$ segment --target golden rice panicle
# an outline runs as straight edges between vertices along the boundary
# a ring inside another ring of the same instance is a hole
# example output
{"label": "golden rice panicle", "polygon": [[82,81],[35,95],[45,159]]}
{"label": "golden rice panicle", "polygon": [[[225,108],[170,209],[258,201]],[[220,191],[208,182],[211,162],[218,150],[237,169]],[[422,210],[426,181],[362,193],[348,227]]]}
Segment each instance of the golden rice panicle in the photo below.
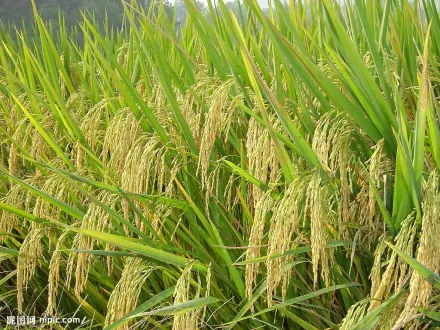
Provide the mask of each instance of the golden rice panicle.
{"label": "golden rice panicle", "polygon": [[[0,243],[4,241],[7,237],[6,233],[12,233],[13,229],[19,225],[20,218],[15,214],[4,210],[2,210],[0,214]],[[24,201],[26,197],[27,193],[22,187],[22,186],[17,184],[12,186],[11,187],[2,202],[20,209],[24,206]]]}
{"label": "golden rice panicle", "polygon": [[[164,205],[156,205],[152,202],[145,202],[141,203],[135,203],[143,209],[143,217],[148,220],[153,230],[159,235],[161,234],[165,219],[172,213],[172,209]],[[144,234],[146,231],[146,227],[144,223],[138,218],[137,214],[135,214],[136,221],[136,225]],[[152,234],[150,236],[153,240],[155,235]]]}
{"label": "golden rice panicle", "polygon": [[386,251],[387,253],[387,246],[385,242],[386,238],[384,234],[380,239],[378,244],[374,252],[374,260],[370,275],[371,287],[370,291],[372,296],[376,295],[381,282],[382,276],[382,258],[387,257]]}
{"label": "golden rice panicle", "polygon": [[368,168],[359,170],[358,183],[360,186],[360,190],[350,208],[350,214],[353,219],[357,219],[360,224],[369,226],[368,237],[370,243],[379,236],[383,231],[382,217],[374,194],[374,188],[377,189],[383,200],[384,200],[384,190],[381,186],[386,187],[386,180],[392,180],[392,178],[387,179],[389,174],[393,172],[393,166],[390,160],[383,151],[384,145],[384,141],[382,138],[374,147],[374,151],[368,162]]}
{"label": "golden rice panicle", "polygon": [[[419,262],[437,274],[440,268],[440,239],[440,199],[438,173],[435,171],[429,175],[427,182],[424,183],[422,209],[422,218],[421,233],[416,258]],[[410,292],[404,309],[397,322],[397,324],[404,322],[413,315],[417,313],[417,307],[427,307],[432,291],[432,285],[417,272],[413,271],[410,281]]]}
{"label": "golden rice panicle", "polygon": [[[248,168],[251,174],[263,183],[274,183],[277,179],[279,169],[278,158],[276,152],[275,144],[270,137],[268,130],[260,124],[253,117],[249,121],[246,142],[246,148],[248,163]],[[260,188],[254,185],[249,185],[248,202],[252,209],[256,208],[256,204],[261,198],[263,192]]]}
{"label": "golden rice panicle", "polygon": [[[250,234],[248,248],[246,252],[246,260],[251,260],[259,257],[260,253],[261,245],[264,234],[265,223],[266,215],[273,209],[275,202],[271,196],[271,192],[267,191],[262,197],[256,206],[254,218]],[[251,297],[254,286],[256,282],[256,278],[258,273],[259,267],[259,263],[251,263],[246,265],[246,272],[245,276],[246,282],[246,296]]]}
{"label": "golden rice panicle", "polygon": [[48,299],[48,303],[47,308],[45,314],[53,316],[57,314],[57,299],[58,289],[60,277],[60,270],[62,254],[61,250],[69,232],[68,230],[65,230],[58,239],[56,246],[51,258],[49,266],[49,272]]}
{"label": "golden rice panicle", "polygon": [[[396,238],[396,242],[395,244],[398,249],[404,252],[408,255],[414,257],[415,243],[417,232],[417,228],[415,216],[415,213],[413,212],[402,222],[402,226],[399,233]],[[410,275],[412,271],[407,262],[400,258],[398,258],[397,261],[396,270],[394,278],[394,287],[396,291],[401,289]]]}
{"label": "golden rice panicle", "polygon": [[286,285],[289,278],[286,268],[289,262],[292,262],[292,258],[283,257],[281,258],[270,258],[277,254],[282,254],[292,248],[292,239],[294,234],[298,235],[298,231],[300,224],[301,214],[308,182],[308,178],[303,175],[291,183],[280,202],[276,206],[270,222],[270,227],[268,237],[268,258],[266,262],[267,274],[267,298],[269,306],[271,306],[273,296],[278,286],[283,281]]}
{"label": "golden rice panicle", "polygon": [[[325,76],[332,80],[335,85],[340,85],[340,81],[333,68],[332,65],[334,65],[334,62],[330,60],[321,58],[317,60],[317,65],[321,71],[325,74]],[[315,101],[319,103],[319,99]]]}
{"label": "golden rice panicle", "polygon": [[[109,100],[103,99],[86,112],[81,120],[80,129],[84,136],[87,142],[91,149],[97,152],[100,146],[98,142],[104,140],[105,130],[105,120],[103,120],[103,116],[109,112],[109,108],[108,106]],[[78,140],[76,143],[76,162],[77,166],[81,169],[85,166],[85,153],[84,148]]]}
{"label": "golden rice panicle", "polygon": [[162,127],[168,129],[168,135],[173,138],[173,142],[175,142],[174,137],[176,140],[181,140],[181,136],[178,132],[178,130],[174,130],[173,126],[173,116],[168,101],[161,84],[153,79],[154,81],[151,86],[151,91],[148,95],[147,91],[144,92],[147,104],[154,113],[158,121]]}
{"label": "golden rice panicle", "polygon": [[141,136],[134,144],[127,155],[122,174],[122,188],[133,193],[150,193],[148,194],[162,193],[167,183],[163,182],[166,174],[166,169],[164,167],[162,155],[163,149],[159,147],[159,142],[156,136],[149,137],[147,136]]}
{"label": "golden rice panicle", "polygon": [[23,305],[24,299],[23,292],[27,289],[27,285],[34,275],[37,267],[41,262],[43,257],[43,246],[41,241],[47,232],[45,228],[34,228],[29,231],[20,248],[17,264],[17,303],[19,312],[23,312]]}
{"label": "golden rice panicle", "polygon": [[28,124],[27,120],[23,119],[16,124],[16,128],[12,136],[12,137],[15,142],[11,142],[11,145],[9,155],[9,165],[8,163],[9,170],[10,175],[17,175],[20,165],[20,160],[18,148],[17,144],[23,146],[25,146],[26,135]]}
{"label": "golden rice panicle", "polygon": [[236,181],[240,181],[240,177],[233,174],[230,176],[227,184],[225,190],[223,197],[226,198],[226,205],[227,209],[234,209],[235,207],[239,202],[239,197],[237,193],[236,194],[237,188]]}
{"label": "golden rice panicle", "polygon": [[322,184],[321,175],[317,170],[312,176],[306,192],[306,209],[310,217],[311,237],[312,259],[315,289],[318,286],[319,268],[321,268],[322,277],[327,287],[330,283],[330,265],[332,258],[332,253],[330,249],[326,249],[327,244],[329,239],[329,235],[327,227],[330,221],[331,205],[331,201],[332,197],[327,186]]}
{"label": "golden rice panicle", "polygon": [[174,304],[176,304],[184,302],[189,300],[191,274],[192,268],[195,262],[194,260],[189,260],[186,264],[184,269],[176,284],[176,285],[173,296],[174,300]]}
{"label": "golden rice panicle", "polygon": [[[155,194],[159,195],[171,192],[168,190],[171,180],[170,172],[166,163],[166,155],[164,147],[160,147],[158,138],[156,136],[148,137],[145,136],[140,138],[133,146],[127,156],[122,175],[122,189],[130,193],[145,194]],[[161,208],[154,209],[151,204],[135,201],[135,206],[147,212],[153,211],[153,219],[155,223],[151,224],[158,229],[158,216],[164,212],[159,212]],[[128,200],[123,199],[122,206],[125,218],[129,218],[130,209]],[[135,218],[136,225],[142,232],[146,229],[136,213]]]}
{"label": "golden rice panicle", "polygon": [[[66,180],[56,174],[51,173],[47,176],[41,175],[41,180],[39,175],[37,172],[35,182],[41,186],[40,190],[67,204],[73,204],[72,200],[74,196],[78,196],[79,194],[77,189],[69,185]],[[61,209],[55,207],[45,198],[38,196],[35,201],[35,204],[31,213],[41,219],[58,219],[62,213]],[[41,224],[34,222],[31,223],[31,228],[37,228],[41,227]],[[61,166],[60,162],[55,162],[53,166]],[[41,185],[41,181],[45,182]]]}
{"label": "golden rice panicle", "polygon": [[351,306],[342,322],[342,323],[339,329],[342,330],[350,330],[367,314],[370,301],[369,299],[364,299],[355,304]]}
{"label": "golden rice panicle", "polygon": [[85,63],[81,61],[82,62],[78,62],[74,61],[76,62],[71,62],[69,67],[70,71],[70,75],[69,77],[73,85],[77,90],[81,90],[80,85],[81,85],[83,76]]}
{"label": "golden rice panicle", "polygon": [[194,86],[184,94],[180,93],[178,95],[178,102],[181,110],[186,122],[187,122],[192,134],[198,148],[200,148],[202,133],[202,128],[203,107],[200,101],[197,100],[195,96],[201,99],[204,103],[208,103],[213,91],[216,87],[216,83],[214,79],[202,71],[196,75],[196,82]]}
{"label": "golden rice panicle", "polygon": [[340,230],[345,234],[345,224],[351,220],[349,209],[350,207],[350,201],[352,194],[352,189],[350,177],[350,163],[351,153],[350,144],[352,141],[352,137],[353,129],[349,122],[340,115],[332,126],[329,131],[329,139],[333,142],[333,147],[330,154],[330,167],[334,172],[339,171],[340,187],[339,215],[342,222]]}
{"label": "golden rice panicle", "polygon": [[214,168],[209,174],[205,183],[205,210],[206,214],[209,214],[209,204],[211,196],[220,194],[219,193],[218,188],[219,188],[218,184],[220,176],[221,170],[221,164],[222,163],[218,162],[214,165]]}
{"label": "golden rice panicle", "polygon": [[215,90],[210,98],[209,108],[203,128],[200,146],[200,152],[197,172],[201,174],[202,188],[205,189],[209,180],[209,171],[211,154],[213,149],[216,138],[223,132],[226,136],[232,121],[232,120],[237,118],[233,116],[236,112],[236,107],[234,102],[230,98],[229,93],[235,81],[233,78],[224,82],[219,86]]}
{"label": "golden rice panicle", "polygon": [[[124,72],[126,69],[127,64],[128,62],[129,49],[129,45],[128,43],[124,43],[118,50],[117,48],[117,62]],[[116,68],[115,70],[115,74],[119,75],[119,72]]]}
{"label": "golden rice panicle", "polygon": [[[371,291],[371,296],[373,299],[370,307],[370,311],[379,306],[382,300],[388,298],[391,292],[396,292],[400,291],[403,282],[408,275],[407,271],[408,271],[407,263],[399,258],[395,251],[390,251],[391,255],[388,258],[389,261],[387,267],[380,280],[380,284],[375,284]],[[414,226],[415,222],[414,213],[411,213],[402,223],[401,229],[395,239],[395,246],[409,255],[412,256],[413,252],[413,247],[416,231]]]}
{"label": "golden rice panicle", "polygon": [[[74,194],[78,192],[69,186],[66,181],[56,174],[50,174],[44,177],[45,181],[41,189],[44,192],[64,202],[69,203],[71,199],[69,194]],[[32,213],[36,216],[40,218],[50,218],[57,219],[62,211],[59,208],[53,207],[49,201],[42,197],[37,197],[34,208]],[[36,223],[32,223],[32,225],[36,225]]]}
{"label": "golden rice panicle", "polygon": [[9,154],[8,167],[9,173],[12,175],[16,175],[20,166],[20,160],[18,154],[18,148],[16,144],[15,143],[11,143]]}
{"label": "golden rice panicle", "polygon": [[[203,323],[201,316],[204,316],[203,312],[205,308],[198,308],[190,312],[188,316],[188,320],[187,324],[192,328],[190,329],[199,329],[199,326],[202,321]],[[194,294],[194,299],[196,299],[200,298],[202,286],[201,282],[201,278],[199,273],[197,273],[197,289],[195,295]]]}
{"label": "golden rice panicle", "polygon": [[378,330],[391,330],[395,324],[405,306],[407,295],[406,293],[402,293],[400,297],[396,297],[396,298],[386,309],[382,315],[383,315],[380,320],[376,328]]}
{"label": "golden rice panicle", "polygon": [[[144,260],[140,258],[128,257],[125,262],[124,268],[117,284],[111,294],[108,302],[105,323],[106,327],[120,319],[135,308],[144,283],[153,270],[150,266],[146,265]],[[126,330],[131,328],[134,322],[128,322],[117,329]]]}
{"label": "golden rice panicle", "polygon": [[[75,267],[75,295],[79,298],[87,282],[88,274],[92,261],[92,255],[88,253],[81,253],[71,252],[67,263],[66,280],[67,286],[70,287],[70,282],[73,274],[73,270]],[[92,203],[89,207],[81,223],[81,229],[93,230],[103,232],[111,230],[111,215],[107,212],[97,203]],[[72,244],[72,250],[93,250],[98,241],[94,238],[78,233],[77,232]],[[109,208],[114,209],[117,201],[117,196],[110,193],[110,192],[104,191],[98,194],[98,199]]]}
{"label": "golden rice panicle", "polygon": [[[40,188],[47,182],[47,178],[41,171],[37,169],[34,175],[24,180],[27,183],[34,186],[35,187]],[[25,199],[23,200],[25,209],[28,213],[29,212],[33,213],[35,209],[35,194],[28,190],[25,194]],[[17,187],[19,186],[21,185],[17,185]],[[21,189],[23,188],[22,186]]]}
{"label": "golden rice panicle", "polygon": [[66,101],[66,107],[72,114],[73,118],[77,120],[78,121],[82,120],[83,116],[86,114],[88,109],[86,105],[87,103],[87,98],[86,93],[81,89],[79,89],[73,93],[69,95],[68,99]]}
{"label": "golden rice panicle", "polygon": [[350,176],[350,163],[351,153],[350,144],[352,141],[353,128],[351,123],[346,119],[344,114],[338,114],[335,112],[329,112],[323,116],[318,122],[315,131],[312,143],[312,147],[316,154],[322,166],[331,177],[338,177],[340,181],[338,210],[340,221],[339,229],[343,237],[347,237],[346,227],[346,223],[350,221],[350,209],[352,190]]}
{"label": "golden rice panicle", "polygon": [[123,171],[126,158],[133,145],[138,139],[142,131],[140,124],[136,118],[129,109],[120,109],[110,123],[105,133],[103,145],[103,150],[101,154],[101,158],[108,166],[121,175]]}
{"label": "golden rice panicle", "polygon": [[[37,160],[46,160],[55,158],[55,153],[38,130],[34,127],[30,135],[30,139],[29,154]],[[55,136],[59,135],[55,130],[57,126],[53,117],[51,114],[43,114],[41,120],[40,124],[47,133],[51,135]],[[30,128],[34,126],[29,125]]]}
{"label": "golden rice panicle", "polygon": [[323,116],[317,123],[312,143],[312,148],[319,160],[321,164],[326,170],[330,171],[330,153],[332,146],[332,140],[327,137],[329,130],[331,126],[331,113]]}
{"label": "golden rice panicle", "polygon": [[[211,292],[212,278],[212,263],[210,263],[208,267],[206,278],[206,284],[205,297],[209,297]],[[202,323],[205,318],[206,312],[207,311],[207,307],[206,304],[203,308],[203,311],[200,319]]]}
{"label": "golden rice panicle", "polygon": [[135,87],[137,92],[145,102],[147,102],[149,94],[148,93],[144,78],[142,77],[141,76],[137,82],[136,81]]}
{"label": "golden rice panicle", "polygon": [[[43,159],[45,160],[53,157],[45,157],[54,155],[48,149],[47,143],[35,127],[31,124],[27,118],[22,118],[17,124],[17,128],[13,135],[13,137],[17,144],[18,144],[25,148],[32,157],[40,160]],[[16,173],[19,154],[17,145],[12,142],[10,153],[10,168],[11,174]],[[48,126],[44,124],[45,120],[42,120],[44,127]]]}
{"label": "golden rice panicle", "polygon": [[374,151],[369,161],[369,175],[371,180],[369,184],[370,186],[368,197],[368,201],[367,205],[368,211],[366,212],[368,221],[366,223],[374,227],[374,222],[373,222],[375,214],[378,214],[377,209],[378,209],[375,197],[371,185],[375,184],[378,188],[385,174],[386,176],[388,172],[392,173],[392,163],[383,151],[385,143],[385,139],[381,139],[374,148]]}
{"label": "golden rice panicle", "polygon": [[[175,305],[178,304],[189,301],[190,300],[191,274],[192,268],[194,264],[194,260],[189,260],[186,264],[184,269],[176,284],[175,290],[173,296]],[[196,330],[199,329],[199,317],[202,310],[200,307],[195,310],[176,315],[174,317],[173,325],[172,330],[187,330],[192,329]],[[196,298],[200,293],[200,282],[198,288],[196,295]]]}
{"label": "golden rice panicle", "polygon": [[369,161],[369,170],[372,181],[377,184],[381,181],[383,174],[386,174],[388,172],[392,172],[392,165],[390,159],[386,155],[384,151],[385,141],[386,140],[382,139],[373,147],[374,151]]}

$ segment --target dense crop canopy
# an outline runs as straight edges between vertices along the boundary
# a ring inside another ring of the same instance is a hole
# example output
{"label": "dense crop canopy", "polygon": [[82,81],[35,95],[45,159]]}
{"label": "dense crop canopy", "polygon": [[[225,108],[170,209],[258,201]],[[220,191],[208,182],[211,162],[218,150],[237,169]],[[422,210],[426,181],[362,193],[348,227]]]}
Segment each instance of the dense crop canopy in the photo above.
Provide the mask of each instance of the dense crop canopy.
{"label": "dense crop canopy", "polygon": [[434,0],[359,0],[340,2],[335,0],[272,2],[267,13],[253,0],[247,0],[232,10],[221,1],[208,4],[208,12],[199,11],[192,0],[186,0],[187,16],[179,25],[161,5],[146,13],[134,3],[125,3],[124,27],[119,30],[103,29],[90,15],[84,14],[79,42],[77,32],[67,33],[61,17],[57,33],[35,13],[34,30],[0,30],[0,315],[79,316],[88,322],[69,328],[190,330],[195,329],[418,329],[435,327],[440,321],[440,193],[439,188],[440,148],[439,96],[440,16]]}

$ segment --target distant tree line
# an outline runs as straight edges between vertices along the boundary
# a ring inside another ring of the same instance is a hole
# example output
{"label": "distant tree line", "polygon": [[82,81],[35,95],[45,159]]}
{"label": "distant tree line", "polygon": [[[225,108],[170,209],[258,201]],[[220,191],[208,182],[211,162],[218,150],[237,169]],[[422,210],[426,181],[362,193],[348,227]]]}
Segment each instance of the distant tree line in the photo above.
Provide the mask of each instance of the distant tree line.
{"label": "distant tree line", "polygon": [[[42,18],[46,20],[51,21],[52,25],[56,28],[58,24],[59,13],[63,14],[66,27],[68,28],[77,25],[82,19],[81,12],[86,11],[90,12],[98,22],[104,22],[107,15],[108,24],[114,27],[118,27],[122,25],[124,8],[121,0],[35,0],[38,11]],[[26,26],[30,26],[34,21],[31,0],[2,0],[0,7],[0,21],[4,26],[11,24],[21,28],[23,22]],[[134,0],[146,10],[147,10],[154,0]],[[171,13],[172,9],[170,4],[165,2],[166,10]]]}
{"label": "distant tree line", "polygon": [[[124,14],[124,7],[121,0],[34,0],[40,15],[46,21],[50,21],[53,29],[56,31],[59,27],[59,14],[61,13],[64,18],[65,28],[69,29],[78,25],[82,20],[82,12],[87,12],[94,16],[95,20],[104,27],[104,22],[108,23],[109,27],[118,28],[122,26]],[[24,24],[27,28],[31,27],[34,22],[33,10],[31,0],[0,0],[0,25],[7,26],[15,26],[20,29]],[[175,10],[176,18],[176,29],[179,30],[187,14],[187,9],[183,0],[124,0],[128,3],[134,1],[136,5],[142,6],[146,12],[152,7],[156,9],[159,4],[163,4],[168,16],[172,18]],[[230,9],[238,16],[244,14],[239,10],[237,0],[224,0],[228,8]],[[195,2],[198,9],[207,14],[208,10],[204,3],[197,0]],[[81,44],[82,38],[81,31],[79,31],[78,40]]]}

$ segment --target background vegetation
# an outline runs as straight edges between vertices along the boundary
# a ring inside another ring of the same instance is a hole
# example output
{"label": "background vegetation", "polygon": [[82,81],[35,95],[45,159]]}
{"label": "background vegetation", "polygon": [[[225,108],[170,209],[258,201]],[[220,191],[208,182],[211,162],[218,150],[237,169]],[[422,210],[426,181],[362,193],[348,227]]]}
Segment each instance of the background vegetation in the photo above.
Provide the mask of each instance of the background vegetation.
{"label": "background vegetation", "polygon": [[[62,14],[65,26],[69,30],[72,28],[77,28],[82,19],[82,12],[87,12],[93,15],[96,21],[101,25],[106,24],[110,27],[117,28],[121,28],[123,23],[124,9],[122,2],[118,0],[39,0],[35,2],[38,7],[39,13],[42,19],[51,24],[55,32],[59,29],[59,15]],[[20,29],[23,25],[31,28],[34,22],[34,16],[32,6],[30,0],[5,0],[0,7],[0,23],[6,26],[11,25],[18,27]],[[178,20],[183,21],[186,15],[186,7],[183,0],[179,0],[174,2],[165,1],[161,2],[170,18],[176,9],[176,16]],[[151,7],[157,7],[160,1],[138,0],[134,2],[141,7],[145,12]],[[198,8],[203,11],[207,7],[202,3],[196,1]],[[233,7],[233,3],[228,5]]]}
{"label": "background vegetation", "polygon": [[439,94],[440,17],[434,1],[358,0],[341,5],[338,1],[293,1],[287,6],[275,0],[267,15],[251,0],[232,11],[222,2],[207,5],[208,14],[200,12],[194,2],[186,0],[186,19],[181,23],[160,4],[146,11],[137,3],[125,4],[124,26],[112,30],[86,13],[79,27],[85,41],[78,43],[62,18],[56,30],[35,12],[35,26],[17,31],[6,28],[0,32],[0,274],[0,315],[50,315],[87,317],[88,323],[77,328],[134,329],[383,329],[433,329],[439,324],[440,216],[439,170],[440,166]]}
{"label": "background vegetation", "polygon": [[[95,15],[97,21],[103,22],[106,12],[110,23],[115,26],[121,26],[123,15],[123,7],[121,1],[115,0],[99,0],[95,1],[83,0],[41,0],[35,2],[38,6],[41,17],[45,20],[50,22],[58,29],[58,20],[60,12],[63,14],[66,26],[69,28],[77,25],[78,21],[81,21],[81,10],[87,10]],[[31,2],[27,0],[5,0],[0,9],[0,21],[5,25],[14,24],[20,28],[23,23],[30,28],[34,22],[34,17]]]}

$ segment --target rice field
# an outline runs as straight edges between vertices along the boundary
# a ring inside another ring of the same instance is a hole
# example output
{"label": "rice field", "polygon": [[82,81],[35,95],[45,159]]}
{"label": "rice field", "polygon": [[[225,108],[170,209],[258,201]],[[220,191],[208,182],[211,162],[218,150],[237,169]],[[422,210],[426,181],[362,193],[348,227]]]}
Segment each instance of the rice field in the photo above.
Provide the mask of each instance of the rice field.
{"label": "rice field", "polygon": [[[264,13],[255,0],[247,0],[232,11],[221,1],[208,4],[208,12],[200,12],[192,0],[185,0],[188,13],[183,23],[169,17],[161,5],[147,13],[134,3],[125,3],[124,25],[118,30],[104,28],[86,12],[77,30],[66,29],[61,16],[59,32],[41,18],[35,8],[35,26],[25,30],[3,27],[0,32],[0,329],[16,329],[9,317],[36,316],[39,329],[161,329],[184,330],[209,329],[322,329],[361,330],[436,329],[440,324],[440,101],[440,14],[434,0],[291,1],[287,4],[272,0],[269,11]],[[43,324],[40,316],[83,319],[82,324]]]}

